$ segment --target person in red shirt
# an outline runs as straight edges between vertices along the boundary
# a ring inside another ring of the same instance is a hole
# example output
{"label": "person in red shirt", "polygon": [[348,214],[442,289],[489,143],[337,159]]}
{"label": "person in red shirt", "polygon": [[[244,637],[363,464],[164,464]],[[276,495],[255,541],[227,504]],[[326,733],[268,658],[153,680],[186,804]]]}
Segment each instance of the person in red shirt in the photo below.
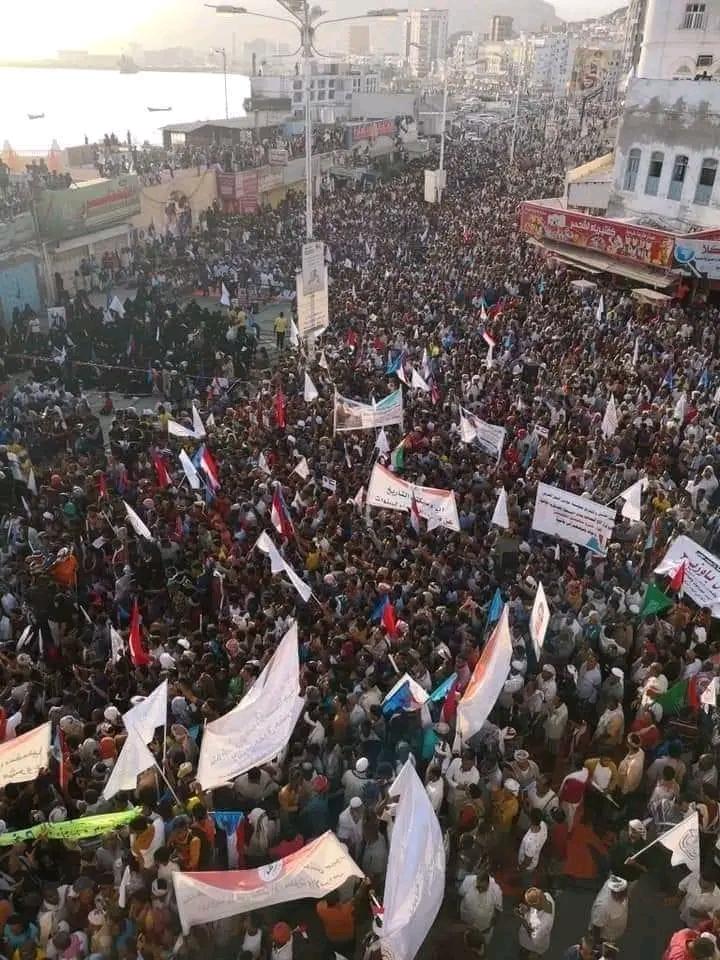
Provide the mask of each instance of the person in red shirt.
{"label": "person in red shirt", "polygon": [[716,956],[714,940],[707,936],[700,934],[696,930],[685,928],[673,934],[663,956],[662,960],[712,960]]}

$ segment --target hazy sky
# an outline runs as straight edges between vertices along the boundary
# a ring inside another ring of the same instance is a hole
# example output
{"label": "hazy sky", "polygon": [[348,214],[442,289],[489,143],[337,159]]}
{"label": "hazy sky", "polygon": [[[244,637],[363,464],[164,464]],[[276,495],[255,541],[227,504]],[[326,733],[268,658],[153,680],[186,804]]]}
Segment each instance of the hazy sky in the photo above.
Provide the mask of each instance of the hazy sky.
{"label": "hazy sky", "polygon": [[[12,4],[12,12],[4,18],[4,26],[0,34],[0,57],[7,58],[51,56],[59,49],[96,49],[117,50],[122,44],[142,33],[142,40],[157,47],[184,42],[192,46],[197,39],[196,28],[198,21],[214,17],[212,11],[203,9],[202,0],[123,0],[120,5],[108,7],[91,0],[69,0],[65,4],[54,0],[32,0],[26,3]],[[555,0],[556,13],[567,20],[606,13],[622,5],[622,0]],[[233,29],[240,29],[241,18],[243,40],[263,35],[272,26],[261,21],[235,17]],[[247,4],[249,8],[270,13],[282,12],[273,0],[253,0]],[[324,0],[322,5],[329,8],[333,16],[339,16],[352,5],[347,0]],[[474,7],[478,0],[452,0],[449,4],[457,8],[469,3]],[[442,6],[441,0],[433,0],[427,5]],[[353,11],[364,8],[352,2]]]}

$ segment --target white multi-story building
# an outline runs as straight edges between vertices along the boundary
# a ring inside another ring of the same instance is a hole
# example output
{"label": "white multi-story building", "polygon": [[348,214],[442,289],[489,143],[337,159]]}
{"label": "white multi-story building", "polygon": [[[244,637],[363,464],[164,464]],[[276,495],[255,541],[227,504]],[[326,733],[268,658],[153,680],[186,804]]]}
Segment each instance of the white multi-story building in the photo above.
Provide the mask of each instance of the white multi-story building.
{"label": "white multi-story building", "polygon": [[412,75],[420,77],[428,75],[437,63],[445,60],[448,36],[448,10],[423,8],[411,10],[406,25],[406,55]]}
{"label": "white multi-story building", "polygon": [[[337,62],[313,62],[310,86],[311,115],[314,122],[330,123],[352,117],[352,95],[378,93],[380,75],[376,70],[360,65]],[[297,119],[304,118],[305,100],[304,78],[301,70],[291,75],[268,75],[251,78],[251,99],[270,99],[285,98],[290,100],[290,113]]]}
{"label": "white multi-story building", "polygon": [[635,79],[629,85],[616,145],[613,184],[608,205],[608,215],[618,218],[647,218],[666,229],[681,231],[720,226],[720,179],[717,175],[720,162],[720,85],[692,80],[651,80]]}
{"label": "white multi-story building", "polygon": [[546,35],[531,37],[527,57],[527,81],[530,89],[550,93],[557,99],[566,95],[573,68],[575,54],[578,44],[577,39],[566,33],[554,33]]}
{"label": "white multi-story building", "polygon": [[720,0],[647,0],[641,48],[636,75],[641,78],[662,79],[691,79],[705,76],[711,79],[720,80]]}

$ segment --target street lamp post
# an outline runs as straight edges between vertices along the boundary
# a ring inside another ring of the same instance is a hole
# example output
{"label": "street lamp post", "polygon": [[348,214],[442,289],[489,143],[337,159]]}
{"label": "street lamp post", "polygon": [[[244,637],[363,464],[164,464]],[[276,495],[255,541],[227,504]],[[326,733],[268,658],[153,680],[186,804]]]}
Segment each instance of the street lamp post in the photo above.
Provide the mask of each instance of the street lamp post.
{"label": "street lamp post", "polygon": [[385,8],[370,10],[364,14],[312,22],[317,14],[310,7],[308,0],[278,0],[293,19],[257,13],[244,7],[231,4],[204,4],[218,14],[247,15],[291,24],[300,34],[300,45],[293,55],[302,52],[305,95],[305,108],[304,112],[305,130],[306,229],[306,241],[313,240],[313,187],[312,162],[311,65],[312,57],[318,52],[314,45],[314,38],[317,28],[323,25],[362,19],[393,19],[408,10],[393,8]]}
{"label": "street lamp post", "polygon": [[227,71],[227,56],[225,47],[220,47],[218,48],[213,48],[213,52],[222,56],[223,62],[224,91],[225,113],[225,120],[229,119],[228,102]]}

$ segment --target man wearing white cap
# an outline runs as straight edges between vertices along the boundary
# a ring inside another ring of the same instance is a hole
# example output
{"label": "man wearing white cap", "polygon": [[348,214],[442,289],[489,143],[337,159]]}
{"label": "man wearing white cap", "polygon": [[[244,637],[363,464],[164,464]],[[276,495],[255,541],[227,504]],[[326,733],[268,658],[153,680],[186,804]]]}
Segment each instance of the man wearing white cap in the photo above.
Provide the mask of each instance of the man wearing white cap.
{"label": "man wearing white cap", "polygon": [[358,797],[353,797],[350,801],[348,806],[339,816],[336,834],[340,840],[347,845],[351,856],[357,857],[361,849],[363,840],[364,814],[364,808],[363,801]]}
{"label": "man wearing white cap", "polygon": [[628,920],[628,882],[623,878],[615,875],[611,875],[598,893],[592,906],[590,922],[596,941],[608,941],[615,943],[622,937],[626,929]]}
{"label": "man wearing white cap", "polygon": [[354,798],[362,798],[363,792],[368,782],[368,778],[367,773],[369,765],[368,759],[364,757],[360,757],[355,764],[354,769],[348,770],[343,774],[341,782],[344,790],[344,800],[347,805]]}

